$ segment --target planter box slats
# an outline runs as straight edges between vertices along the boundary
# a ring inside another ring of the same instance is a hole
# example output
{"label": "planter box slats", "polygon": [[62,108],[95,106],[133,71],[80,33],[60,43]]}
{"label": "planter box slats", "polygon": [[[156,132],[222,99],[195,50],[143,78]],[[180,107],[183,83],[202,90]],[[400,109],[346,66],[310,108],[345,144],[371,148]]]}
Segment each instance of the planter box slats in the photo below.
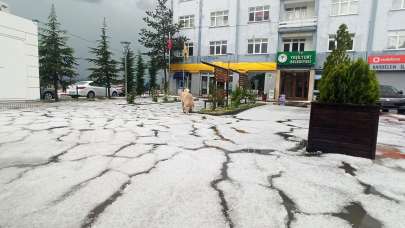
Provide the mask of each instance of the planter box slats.
{"label": "planter box slats", "polygon": [[379,106],[373,106],[350,105],[340,104],[330,104],[312,103],[311,109],[311,113],[307,151],[313,152],[316,151],[321,151],[325,153],[336,153],[373,159],[375,158],[375,153],[377,137],[379,117]]}

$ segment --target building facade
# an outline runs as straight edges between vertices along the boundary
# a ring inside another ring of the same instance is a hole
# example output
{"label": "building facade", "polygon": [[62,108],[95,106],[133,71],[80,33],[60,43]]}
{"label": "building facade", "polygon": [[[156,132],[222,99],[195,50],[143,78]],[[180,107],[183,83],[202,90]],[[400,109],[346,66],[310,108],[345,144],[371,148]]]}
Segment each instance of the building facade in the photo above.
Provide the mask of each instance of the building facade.
{"label": "building facade", "polygon": [[3,10],[0,11],[0,101],[15,101],[40,100],[39,72],[38,49],[38,29],[36,23],[26,19],[10,14],[7,7],[0,7],[3,9],[7,9],[7,11]]}
{"label": "building facade", "polygon": [[[405,90],[405,73],[403,60],[405,53],[405,0],[267,0],[171,0],[175,21],[182,25],[181,33],[189,39],[187,46],[191,57],[180,64],[172,65],[170,88],[173,93],[186,86],[190,87],[193,95],[202,96],[208,93],[210,80],[213,76],[213,69],[204,65],[201,61],[213,63],[248,74],[250,88],[257,91],[259,95],[264,94],[276,99],[283,94],[290,100],[312,100],[314,91],[321,76],[324,61],[336,46],[335,34],[341,24],[346,24],[354,40],[349,55],[353,58],[363,58],[368,60],[377,73],[381,84],[393,85],[399,89]],[[237,86],[238,76],[234,73],[232,88]]]}

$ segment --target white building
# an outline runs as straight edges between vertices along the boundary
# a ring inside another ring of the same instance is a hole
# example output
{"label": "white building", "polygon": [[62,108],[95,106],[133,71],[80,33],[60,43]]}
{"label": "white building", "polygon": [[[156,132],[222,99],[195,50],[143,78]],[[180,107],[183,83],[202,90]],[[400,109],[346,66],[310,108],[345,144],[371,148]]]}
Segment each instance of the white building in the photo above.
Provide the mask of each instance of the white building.
{"label": "white building", "polygon": [[[192,56],[186,64],[172,64],[172,73],[171,90],[174,91],[183,86],[182,73],[183,69],[189,77],[192,92],[196,95],[205,95],[207,88],[207,78],[212,77],[212,69],[201,64],[201,60],[217,63],[225,67],[229,64],[230,68],[241,71],[249,76],[251,88],[270,95],[276,98],[281,94],[285,94],[290,100],[311,100],[313,91],[317,86],[317,81],[321,76],[324,61],[336,45],[335,38],[338,27],[343,23],[347,24],[353,39],[352,49],[348,54],[354,58],[366,58],[377,72],[381,84],[393,85],[399,89],[405,90],[405,0],[248,0],[172,0],[175,21],[184,25],[181,34],[189,38],[190,52]],[[232,84],[238,83],[237,76]]]}
{"label": "white building", "polygon": [[7,5],[0,2],[0,87],[0,101],[15,101],[36,100],[40,100],[38,49],[38,31],[37,24],[29,20],[10,14]]}

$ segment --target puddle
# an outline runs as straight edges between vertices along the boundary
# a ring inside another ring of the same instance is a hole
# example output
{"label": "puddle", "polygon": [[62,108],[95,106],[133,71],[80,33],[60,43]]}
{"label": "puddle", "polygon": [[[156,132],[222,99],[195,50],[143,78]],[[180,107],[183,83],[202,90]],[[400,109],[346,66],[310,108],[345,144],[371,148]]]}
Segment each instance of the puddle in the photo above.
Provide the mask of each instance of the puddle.
{"label": "puddle", "polygon": [[352,176],[356,176],[355,172],[358,170],[356,169],[349,164],[345,162],[342,162],[342,166],[338,167],[344,170],[346,174],[347,173],[350,174]]}
{"label": "puddle", "polygon": [[337,214],[333,214],[333,216],[335,216],[345,220],[351,224],[353,228],[380,228],[382,227],[382,223],[369,215],[367,213],[361,205],[360,203],[354,202],[348,206],[345,207],[343,212]]}

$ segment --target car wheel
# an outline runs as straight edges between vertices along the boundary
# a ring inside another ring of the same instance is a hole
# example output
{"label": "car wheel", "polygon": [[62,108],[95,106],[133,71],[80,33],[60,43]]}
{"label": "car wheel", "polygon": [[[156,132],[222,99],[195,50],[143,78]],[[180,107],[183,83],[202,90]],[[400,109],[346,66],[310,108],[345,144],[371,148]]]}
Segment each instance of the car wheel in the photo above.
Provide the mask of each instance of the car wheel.
{"label": "car wheel", "polygon": [[95,93],[91,91],[87,94],[87,98],[90,99],[94,99],[95,97]]}
{"label": "car wheel", "polygon": [[44,93],[44,94],[43,98],[44,96],[44,100],[49,101],[53,99],[54,98],[52,93],[51,92],[48,92]]}
{"label": "car wheel", "polygon": [[117,97],[118,95],[118,93],[117,92],[113,92],[112,95],[112,97]]}

